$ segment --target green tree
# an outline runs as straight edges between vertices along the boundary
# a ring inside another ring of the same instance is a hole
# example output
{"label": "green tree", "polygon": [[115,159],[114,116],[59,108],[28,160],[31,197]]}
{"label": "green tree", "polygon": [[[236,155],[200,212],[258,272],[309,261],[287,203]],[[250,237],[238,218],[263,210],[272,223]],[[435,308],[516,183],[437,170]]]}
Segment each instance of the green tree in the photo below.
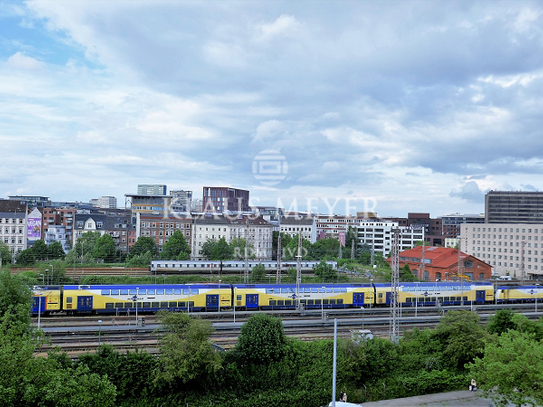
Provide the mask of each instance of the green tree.
{"label": "green tree", "polygon": [[413,274],[409,265],[407,263],[399,270],[400,274],[400,280],[403,282],[412,282],[417,281],[416,277]]}
{"label": "green tree", "polygon": [[46,282],[46,284],[51,284],[56,285],[65,283],[69,280],[66,275],[66,263],[61,260],[54,260],[56,261],[39,262],[37,266],[39,274],[43,274]]}
{"label": "green tree", "polygon": [[0,256],[1,264],[4,266],[10,263],[12,259],[11,256],[10,250],[7,244],[6,244],[2,241],[0,241]]}
{"label": "green tree", "polygon": [[232,259],[233,255],[232,249],[226,241],[224,237],[222,237],[213,248],[210,256],[210,260],[228,260]]}
{"label": "green tree", "polygon": [[153,238],[146,236],[140,236],[132,247],[130,251],[130,256],[134,256],[143,254],[147,252],[150,252],[154,259],[157,254],[157,248],[155,240]]}
{"label": "green tree", "polygon": [[245,363],[260,365],[258,364],[267,364],[281,359],[285,353],[286,339],[281,319],[265,314],[259,314],[252,315],[241,328],[236,347],[236,351]]}
{"label": "green tree", "polygon": [[64,259],[66,254],[65,253],[61,243],[59,241],[55,241],[48,245],[48,257],[50,260],[59,259]]}
{"label": "green tree", "polygon": [[49,260],[49,251],[48,247],[43,240],[38,240],[32,245],[31,250],[32,252],[36,261],[42,261]]}
{"label": "green tree", "polygon": [[338,276],[338,272],[334,269],[332,265],[328,264],[322,259],[321,262],[314,267],[314,273],[317,278],[323,282],[333,282],[337,281]]}
{"label": "green tree", "polygon": [[231,247],[232,255],[234,260],[245,260],[245,250],[248,249],[248,259],[255,259],[255,250],[252,244],[247,245],[246,240],[242,238],[235,238],[229,243],[230,249]]}
{"label": "green tree", "polygon": [[163,311],[157,314],[162,326],[164,333],[160,339],[160,352],[161,356],[159,362],[158,380],[163,380],[168,383],[177,381],[184,383],[194,380],[206,382],[221,368],[221,358],[215,351],[209,338],[214,330],[210,321],[201,319],[192,319],[188,314]]}
{"label": "green tree", "polygon": [[0,270],[0,316],[3,316],[17,307],[21,306],[26,310],[26,314],[20,314],[24,317],[22,322],[29,323],[30,321],[30,316],[29,312],[32,299],[32,295],[31,291],[24,281],[22,277],[18,275],[12,275],[8,269]]}
{"label": "green tree", "polygon": [[258,265],[254,266],[251,272],[251,282],[255,283],[257,282],[261,282],[265,281],[266,274],[266,270],[264,265],[260,263]]}
{"label": "green tree", "polygon": [[513,314],[512,321],[515,326],[515,329],[521,333],[534,335],[535,339],[539,341],[543,339],[543,321],[541,318],[537,321],[533,321],[528,319],[528,317],[522,314]]}
{"label": "green tree", "polygon": [[[477,384],[484,392],[484,396],[493,398],[499,406],[508,401],[518,406],[525,405],[543,405],[543,342],[535,340],[534,335],[528,335],[512,330],[508,330],[499,337],[497,342],[489,341],[486,345],[482,357],[477,357],[469,367],[472,377],[476,378]],[[504,401],[500,401],[503,397]]]}
{"label": "green tree", "polygon": [[371,265],[371,254],[372,248],[366,243],[365,243],[360,247],[360,251],[359,262],[364,265]]}
{"label": "green tree", "polygon": [[191,250],[188,244],[184,235],[180,230],[176,230],[170,237],[167,242],[163,245],[162,249],[161,258],[165,260],[187,260],[190,258]]}
{"label": "green tree", "polygon": [[340,244],[339,240],[332,238],[326,238],[316,241],[312,246],[312,258],[319,260],[325,260],[339,257],[339,248]]}
{"label": "green tree", "polygon": [[[279,232],[277,231],[273,232],[272,243],[272,255],[274,259],[277,259],[278,242]],[[281,251],[284,252],[285,247],[289,244],[292,239],[289,235],[285,233],[281,233]]]}
{"label": "green tree", "polygon": [[17,264],[21,266],[29,266],[34,265],[36,261],[34,253],[31,247],[27,249],[23,250],[17,254],[16,261]]}
{"label": "green tree", "polygon": [[506,332],[510,329],[515,329],[516,327],[512,320],[512,319],[515,314],[511,309],[505,309],[501,310],[497,310],[495,314],[489,318],[487,326],[487,330],[491,333],[500,335]]}
{"label": "green tree", "polygon": [[218,242],[216,241],[218,240],[208,238],[203,244],[200,252],[202,256],[206,259],[210,260],[213,251]]}
{"label": "green tree", "polygon": [[[291,260],[296,258],[298,251],[298,235],[296,235],[286,246],[282,246],[285,248],[284,253],[284,258],[287,260]],[[302,238],[302,260],[312,260],[312,245],[310,241]]]}
{"label": "green tree", "polygon": [[105,233],[105,234],[96,239],[95,244],[93,250],[93,257],[97,259],[101,259],[107,263],[115,262],[116,256],[116,245],[113,239],[109,234]]}
{"label": "green tree", "polygon": [[86,232],[82,234],[82,236],[77,239],[74,249],[80,259],[84,259],[85,255],[93,253],[95,244],[97,239],[101,236],[100,232],[96,231],[97,232]]}
{"label": "green tree", "polygon": [[[342,258],[347,259],[353,258],[354,259],[358,259],[361,253],[361,249],[358,245],[357,231],[355,227],[349,226],[345,238],[345,245],[342,252]],[[354,240],[354,256],[351,256],[353,242]]]}

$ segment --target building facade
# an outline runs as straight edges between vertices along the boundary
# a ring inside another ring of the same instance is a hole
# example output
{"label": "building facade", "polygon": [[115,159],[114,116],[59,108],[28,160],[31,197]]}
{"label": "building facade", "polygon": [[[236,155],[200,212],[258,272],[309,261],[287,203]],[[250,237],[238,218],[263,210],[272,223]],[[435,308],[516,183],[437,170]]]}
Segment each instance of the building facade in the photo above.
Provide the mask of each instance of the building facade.
{"label": "building facade", "polygon": [[163,184],[138,184],[137,193],[139,195],[167,195],[167,186]]}
{"label": "building facade", "polygon": [[113,238],[117,248],[124,253],[128,252],[130,245],[129,239],[131,235],[130,231],[136,228],[132,222],[130,212],[123,215],[116,214],[92,213],[76,213],[75,217],[73,238],[71,246],[75,247],[77,241],[85,232],[99,232],[101,236],[107,233]]}
{"label": "building facade", "polygon": [[512,223],[516,224],[525,223],[543,223],[543,192],[509,191],[490,191],[485,196],[485,223]]}
{"label": "building facade", "polygon": [[25,202],[22,203],[15,200],[0,200],[0,238],[8,247],[12,254],[12,260],[15,259],[16,254],[27,248],[27,212],[28,208]]}
{"label": "building facade", "polygon": [[301,233],[303,239],[309,240],[311,243],[315,243],[317,239],[316,225],[317,223],[316,218],[310,216],[303,218],[299,219],[296,217],[289,216],[282,219],[279,227],[280,229],[280,233],[286,234],[292,238],[294,238]]}
{"label": "building facade", "polygon": [[172,215],[165,215],[161,216],[138,213],[136,219],[136,239],[141,236],[150,237],[154,239],[160,253],[164,245],[176,231],[180,231],[183,235],[190,248],[192,248],[192,217],[180,217]]}
{"label": "building facade", "polygon": [[102,197],[95,199],[91,199],[90,202],[92,205],[101,208],[108,208],[113,209],[117,208],[117,198],[113,196],[102,196]]}
{"label": "building facade", "polygon": [[345,240],[347,233],[349,227],[355,227],[361,221],[353,216],[343,215],[316,215],[316,230],[317,240],[328,238],[333,238],[340,241],[341,245],[345,246]]}
{"label": "building facade", "polygon": [[466,252],[475,256],[490,264],[494,269],[494,275],[508,275],[520,279],[543,279],[543,223],[537,224],[529,224],[523,223],[519,224],[503,223],[487,223],[474,225],[468,224],[461,225],[461,246]]}
{"label": "building facade", "polygon": [[398,229],[400,230],[399,242],[400,250],[412,249],[416,242],[424,241],[425,231],[423,227],[420,228],[404,226],[399,226],[397,222],[383,221],[360,221],[356,227],[357,231],[357,242],[359,247],[365,245],[369,246],[373,251],[382,253],[385,258],[391,253],[393,241],[393,230]]}
{"label": "building facade", "polygon": [[64,225],[49,225],[47,232],[45,232],[45,236],[44,240],[47,245],[49,245],[56,241],[56,242],[60,242],[65,253],[68,253],[70,249],[70,242],[67,238],[66,229]]}
{"label": "building facade", "polygon": [[192,197],[193,194],[192,191],[177,190],[175,191],[170,191],[170,195],[172,198],[171,204],[171,208],[173,212],[178,212],[191,213]]}
{"label": "building facade", "polygon": [[429,213],[408,213],[407,218],[395,217],[386,217],[381,219],[387,221],[397,222],[399,227],[410,227],[418,229],[422,227],[424,230],[425,242],[433,246],[436,245],[444,246],[444,239],[442,233],[442,220],[438,218],[431,218]]}
{"label": "building facade", "polygon": [[[484,214],[452,214],[448,215],[441,216],[442,224],[442,234],[446,241],[449,238],[455,238],[459,237],[461,232],[460,225],[466,223],[484,223],[485,219]],[[445,247],[447,244],[445,241]]]}
{"label": "building facade", "polygon": [[245,190],[228,187],[211,187],[203,186],[203,212],[226,213],[246,213],[250,211],[249,200],[249,191]]}

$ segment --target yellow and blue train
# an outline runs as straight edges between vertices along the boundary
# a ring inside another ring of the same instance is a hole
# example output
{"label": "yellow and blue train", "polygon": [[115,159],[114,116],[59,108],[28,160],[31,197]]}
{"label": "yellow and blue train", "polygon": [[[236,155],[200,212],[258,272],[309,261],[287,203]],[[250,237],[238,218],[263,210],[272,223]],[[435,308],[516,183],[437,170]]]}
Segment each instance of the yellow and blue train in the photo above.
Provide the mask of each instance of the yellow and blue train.
{"label": "yellow and blue train", "polygon": [[[165,284],[133,285],[87,285],[37,286],[33,288],[34,298],[32,313],[50,314],[60,312],[71,314],[87,313],[110,314],[138,311],[150,313],[165,309],[175,311],[216,311],[233,309],[240,310],[269,310],[294,309],[298,302],[308,309],[335,309],[391,305],[391,283],[320,284],[301,284],[297,293],[295,284],[194,284],[177,285]],[[520,302],[532,302],[543,299],[543,289],[538,286],[502,287],[495,288],[491,282],[413,282],[399,284],[399,301],[403,307],[422,306],[473,304]]]}

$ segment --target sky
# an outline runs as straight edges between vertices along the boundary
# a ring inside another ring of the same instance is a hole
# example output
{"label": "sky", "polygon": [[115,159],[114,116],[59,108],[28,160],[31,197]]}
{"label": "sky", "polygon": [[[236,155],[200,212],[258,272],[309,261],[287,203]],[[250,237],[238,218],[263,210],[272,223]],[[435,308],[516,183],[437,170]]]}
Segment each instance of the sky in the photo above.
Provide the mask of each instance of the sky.
{"label": "sky", "polygon": [[124,207],[124,195],[137,193],[137,184],[166,184],[169,190],[193,190],[195,198],[201,198],[203,186],[228,186],[250,190],[252,205],[280,205],[286,208],[343,214],[372,209],[382,216],[406,216],[408,212],[429,212],[433,218],[452,213],[483,213],[485,193],[490,190],[542,190],[543,182],[543,3],[535,1],[216,1],[47,1],[0,1],[0,198],[16,195],[44,195],[55,201],[84,201],[113,194]]}

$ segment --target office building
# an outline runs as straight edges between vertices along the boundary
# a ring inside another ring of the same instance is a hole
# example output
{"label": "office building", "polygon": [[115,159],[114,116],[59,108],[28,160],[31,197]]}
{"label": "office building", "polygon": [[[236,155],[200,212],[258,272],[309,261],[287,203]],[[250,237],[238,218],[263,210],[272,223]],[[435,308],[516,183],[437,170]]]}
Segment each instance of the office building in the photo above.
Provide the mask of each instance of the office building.
{"label": "office building", "polygon": [[174,191],[170,191],[170,196],[172,197],[171,206],[171,210],[174,212],[179,212],[190,213],[191,211],[192,200],[193,192],[191,191],[178,190]]}
{"label": "office building", "polygon": [[167,186],[162,184],[138,184],[137,193],[139,195],[166,195],[167,193]]}
{"label": "office building", "polygon": [[485,196],[485,223],[543,223],[543,192],[511,191],[490,191]]}
{"label": "office building", "polygon": [[360,221],[356,227],[357,231],[357,242],[359,247],[365,245],[369,246],[372,251],[382,253],[385,258],[391,253],[393,241],[393,229],[400,229],[399,244],[400,250],[405,250],[413,248],[415,243],[424,241],[425,231],[424,227],[418,228],[414,226],[399,226],[397,222],[383,221],[371,221]]}
{"label": "office building", "polygon": [[447,238],[457,238],[460,234],[460,225],[466,223],[484,223],[485,219],[484,214],[460,214],[456,213],[458,214],[453,214],[441,216],[442,224],[442,234],[445,239],[445,246],[447,246]]}
{"label": "office building", "polygon": [[245,190],[227,187],[209,187],[205,186],[203,189],[203,212],[226,213],[247,213],[250,211],[249,202],[249,191]]}

